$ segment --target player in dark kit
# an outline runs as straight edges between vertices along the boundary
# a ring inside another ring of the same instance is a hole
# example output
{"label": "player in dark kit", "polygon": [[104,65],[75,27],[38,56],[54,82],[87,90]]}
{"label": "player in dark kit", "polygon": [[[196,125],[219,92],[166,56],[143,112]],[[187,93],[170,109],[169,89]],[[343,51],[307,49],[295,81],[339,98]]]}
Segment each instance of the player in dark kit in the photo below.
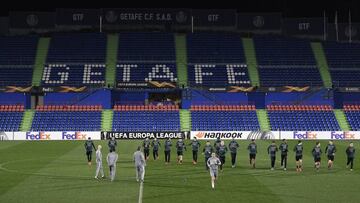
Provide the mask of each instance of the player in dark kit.
{"label": "player in dark kit", "polygon": [[110,150],[115,152],[115,149],[117,145],[117,143],[114,137],[112,137],[110,141],[109,139],[108,145],[109,149],[110,152]]}
{"label": "player in dark kit", "polygon": [[168,164],[170,162],[171,146],[172,146],[171,139],[169,138],[165,141],[164,146],[165,160],[165,164]]}
{"label": "player in dark kit", "polygon": [[254,169],[255,167],[255,162],[257,151],[257,146],[254,139],[251,140],[253,141],[249,144],[247,150],[248,148],[249,154],[249,160],[250,164]]}
{"label": "player in dark kit", "polygon": [[214,144],[215,151],[217,158],[219,155],[219,149],[221,141],[220,137],[217,137],[217,138]]}
{"label": "player in dark kit", "polygon": [[227,146],[225,145],[224,141],[222,141],[220,142],[219,151],[219,158],[221,163],[220,166],[220,171],[224,170],[223,169],[223,165],[225,164],[226,157],[226,154],[228,150]]}
{"label": "player in dark kit", "polygon": [[320,142],[316,142],[316,146],[313,148],[312,153],[314,158],[315,166],[315,167],[318,172],[320,167],[321,161],[321,157],[322,151],[320,147]]}
{"label": "player in dark kit", "polygon": [[275,141],[271,141],[273,142],[269,145],[267,150],[269,155],[270,155],[271,163],[271,170],[274,170],[275,163],[276,157],[276,152],[278,151],[278,147],[276,146]]}
{"label": "player in dark kit", "polygon": [[203,151],[204,156],[205,154],[205,162],[206,170],[208,170],[209,169],[207,163],[207,162],[214,150],[209,141],[207,141],[205,145]]}
{"label": "player in dark kit", "polygon": [[230,143],[229,142],[229,147],[231,155],[231,158],[232,168],[235,168],[236,158],[237,154],[237,150],[240,146],[239,145],[235,140],[234,137]]}
{"label": "player in dark kit", "polygon": [[284,138],[282,143],[281,143],[279,147],[281,154],[281,168],[282,166],[285,171],[287,170],[287,160],[288,146],[287,142]]}
{"label": "player in dark kit", "polygon": [[183,151],[186,150],[186,146],[183,140],[181,139],[179,139],[176,144],[177,153],[178,157],[177,159],[179,164],[182,164],[183,160]]}
{"label": "player in dark kit", "polygon": [[192,146],[193,159],[193,163],[194,165],[197,164],[198,151],[201,145],[199,141],[198,141],[196,137],[195,136],[189,145],[190,146]]}
{"label": "player in dark kit", "polygon": [[355,149],[352,142],[351,142],[347,148],[346,150],[347,158],[347,164],[346,168],[348,168],[349,167],[349,163],[350,165],[350,171],[353,171],[353,164],[355,153]]}
{"label": "player in dark kit", "polygon": [[303,141],[299,140],[297,145],[295,146],[293,151],[295,152],[296,167],[296,171],[299,172],[300,172],[304,169],[302,169],[302,165],[303,149],[302,142]]}
{"label": "player in dark kit", "polygon": [[146,138],[143,142],[144,157],[146,161],[149,159],[150,149],[151,142],[150,142],[149,138]]}
{"label": "player in dark kit", "polygon": [[151,145],[153,148],[153,156],[154,160],[157,160],[159,155],[158,154],[159,147],[161,146],[159,140],[158,142],[157,138],[154,138],[154,139],[151,144]]}
{"label": "player in dark kit", "polygon": [[90,136],[86,142],[85,142],[84,146],[86,150],[87,160],[88,158],[88,163],[89,167],[91,165],[92,153],[92,149],[96,150],[95,146],[92,140],[91,141],[91,137]]}
{"label": "player in dark kit", "polygon": [[336,146],[333,143],[333,141],[329,141],[329,144],[326,146],[325,151],[326,155],[327,153],[328,161],[328,169],[331,169],[333,166],[334,158],[336,150]]}

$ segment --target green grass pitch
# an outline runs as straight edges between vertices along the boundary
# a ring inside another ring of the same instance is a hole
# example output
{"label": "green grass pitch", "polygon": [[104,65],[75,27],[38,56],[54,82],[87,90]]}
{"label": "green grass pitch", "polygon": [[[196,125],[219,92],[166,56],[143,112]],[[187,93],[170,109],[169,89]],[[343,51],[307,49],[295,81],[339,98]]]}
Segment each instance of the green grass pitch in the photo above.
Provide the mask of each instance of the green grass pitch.
{"label": "green grass pitch", "polygon": [[[204,156],[199,153],[199,161],[197,165],[192,165],[192,154],[190,145],[184,155],[184,163],[180,165],[176,164],[176,150],[172,150],[171,165],[164,165],[164,151],[160,148],[160,160],[154,161],[151,157],[147,165],[142,199],[143,203],[159,203],[168,202],[173,203],[252,202],[360,202],[360,177],[359,158],[355,158],[355,169],[351,172],[345,168],[346,162],[345,149],[349,141],[336,141],[335,143],[338,149],[333,170],[327,170],[327,157],[323,154],[320,172],[315,172],[311,151],[316,141],[304,141],[304,171],[298,175],[295,170],[294,152],[290,152],[288,158],[288,171],[280,170],[280,154],[278,153],[275,171],[270,171],[270,161],[266,151],[270,141],[258,141],[257,169],[250,169],[246,147],[250,141],[240,141],[236,168],[231,168],[230,159],[230,154],[227,154],[225,169],[220,174],[215,190],[211,189],[209,173],[205,170]],[[116,181],[111,183],[108,179],[102,180],[95,180],[95,163],[93,157],[93,166],[88,166],[82,141],[2,141],[0,145],[0,203],[22,202],[31,203],[46,202],[53,203],[57,202],[76,203],[108,202],[133,203],[138,202],[139,194],[139,185],[136,181],[132,155],[140,141],[119,141],[117,149],[119,156],[117,167]],[[103,153],[105,174],[108,175],[105,159],[108,148],[105,141],[94,141],[95,145],[103,144]],[[289,148],[293,148],[297,141],[289,141]],[[322,148],[324,152],[327,141],[322,141]],[[205,143],[202,142],[201,150]],[[354,148],[358,147],[357,141]],[[177,141],[173,140],[173,144]]]}

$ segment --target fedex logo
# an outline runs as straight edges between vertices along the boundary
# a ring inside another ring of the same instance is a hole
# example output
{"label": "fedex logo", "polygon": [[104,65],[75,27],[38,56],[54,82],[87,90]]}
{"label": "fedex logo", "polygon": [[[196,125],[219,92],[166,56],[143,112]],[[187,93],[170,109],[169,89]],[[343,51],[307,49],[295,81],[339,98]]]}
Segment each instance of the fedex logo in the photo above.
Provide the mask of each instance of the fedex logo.
{"label": "fedex logo", "polygon": [[26,132],[26,140],[51,140],[51,135],[49,134],[47,134],[43,132]]}
{"label": "fedex logo", "polygon": [[87,134],[86,134],[79,132],[62,132],[62,140],[86,140]]}
{"label": "fedex logo", "polygon": [[296,139],[305,139],[303,140],[312,139],[317,139],[317,134],[313,132],[309,131],[310,132],[304,131],[294,131],[293,134],[293,138]]}
{"label": "fedex logo", "polygon": [[343,140],[344,139],[355,139],[355,134],[351,134],[350,132],[340,132],[332,131],[331,134],[331,139]]}

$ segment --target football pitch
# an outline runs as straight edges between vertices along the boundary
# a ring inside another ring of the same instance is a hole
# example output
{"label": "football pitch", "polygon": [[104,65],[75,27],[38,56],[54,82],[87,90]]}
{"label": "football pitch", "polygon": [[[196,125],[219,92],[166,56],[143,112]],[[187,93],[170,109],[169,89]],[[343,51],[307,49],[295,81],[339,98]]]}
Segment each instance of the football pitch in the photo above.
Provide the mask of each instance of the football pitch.
{"label": "football pitch", "polygon": [[[246,147],[250,141],[239,141],[240,147],[238,154],[236,168],[231,168],[231,159],[228,151],[224,170],[219,175],[215,190],[211,188],[209,172],[205,170],[204,157],[200,152],[197,166],[192,164],[192,154],[190,145],[184,155],[184,162],[181,166],[176,163],[176,151],[174,147],[176,140],[172,140],[173,144],[170,164],[165,166],[163,148],[159,150],[160,160],[154,161],[152,157],[152,152],[146,168],[145,181],[143,185],[143,194],[141,200],[145,203],[182,203],[186,202],[197,203],[246,202],[360,202],[360,176],[359,159],[355,155],[354,171],[345,168],[346,164],[346,157],[345,150],[349,143],[348,141],[336,141],[337,151],[335,158],[335,164],[332,170],[327,170],[327,159],[324,153],[327,141],[321,141],[323,153],[320,172],[315,171],[311,151],[316,141],[304,141],[304,170],[301,174],[295,171],[295,156],[292,150],[297,141],[289,141],[288,170],[284,172],[280,167],[280,153],[277,153],[276,170],[270,171],[270,160],[266,150],[271,141],[257,141],[258,149],[256,169],[250,168]],[[119,140],[117,150],[119,157],[117,168],[116,179],[113,183],[108,180],[108,170],[105,159],[108,149],[106,141],[94,141],[95,145],[101,144],[103,148],[104,167],[106,179],[102,180],[94,180],[95,170],[95,155],[93,151],[93,165],[88,167],[84,147],[84,141],[0,141],[0,203],[24,202],[28,203],[37,202],[78,202],[92,203],[107,202],[134,203],[139,202],[140,184],[136,182],[134,165],[132,161],[132,155],[136,148],[143,141],[125,141]],[[358,148],[358,142],[354,142],[355,148]],[[202,142],[201,150],[206,143]],[[281,141],[277,141],[278,146]]]}

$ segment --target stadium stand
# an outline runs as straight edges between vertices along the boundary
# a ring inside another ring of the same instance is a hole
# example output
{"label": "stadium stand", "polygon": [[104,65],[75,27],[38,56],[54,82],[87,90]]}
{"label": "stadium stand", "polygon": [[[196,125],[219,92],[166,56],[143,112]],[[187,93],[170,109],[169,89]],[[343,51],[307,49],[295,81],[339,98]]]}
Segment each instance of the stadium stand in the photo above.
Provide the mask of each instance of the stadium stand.
{"label": "stadium stand", "polygon": [[38,37],[34,36],[16,36],[14,37],[0,37],[0,86],[6,86],[10,85],[21,86],[31,86],[32,75],[36,52]]}
{"label": "stadium stand", "polygon": [[245,58],[242,41],[240,36],[235,34],[221,34],[199,33],[189,34],[187,36],[188,69],[189,81],[191,86],[209,86],[207,87],[215,86],[222,87],[231,85],[242,86],[250,86],[250,81]]}
{"label": "stadium stand", "polygon": [[81,106],[73,105],[50,105],[46,106],[37,106],[35,115],[33,121],[31,130],[34,131],[101,131],[101,115],[102,107],[99,105],[85,105]]}
{"label": "stadium stand", "polygon": [[117,72],[116,77],[117,81],[126,83],[129,82],[137,82],[135,83],[152,81],[169,82],[176,82],[177,80],[176,61],[174,35],[171,33],[121,33],[119,36],[118,59]]}
{"label": "stadium stand", "polygon": [[325,55],[326,53],[329,68],[334,86],[337,87],[360,87],[360,61],[359,57],[360,53],[360,44],[356,43],[344,43],[328,42],[323,43],[324,47]]}
{"label": "stadium stand", "polygon": [[24,110],[24,106],[22,105],[0,105],[0,131],[18,131],[20,127],[23,116]]}
{"label": "stadium stand", "polygon": [[234,131],[239,130],[248,131],[259,130],[260,128],[256,113],[255,105],[214,105],[210,106],[204,105],[191,105],[191,110],[192,130],[198,131],[202,130],[225,131]]}
{"label": "stadium stand", "polygon": [[269,87],[274,86],[284,86],[288,85],[293,86],[322,86],[323,84],[309,41],[307,40],[291,38],[286,38],[271,36],[255,36],[254,41],[258,64],[258,68],[260,77],[261,85]]}
{"label": "stadium stand", "polygon": [[138,131],[145,132],[172,131],[180,131],[179,107],[175,105],[157,105],[159,106],[151,105],[114,105],[113,130],[115,131],[134,132]]}
{"label": "stadium stand", "polygon": [[350,124],[351,130],[356,131],[360,131],[360,105],[344,105],[344,107],[343,107],[348,123]]}
{"label": "stadium stand", "polygon": [[327,105],[268,105],[267,107],[269,119],[272,130],[295,131],[335,131],[340,130],[339,125],[332,110],[331,106]]}
{"label": "stadium stand", "polygon": [[48,86],[65,85],[82,86],[86,85],[87,86],[101,85],[105,83],[105,70],[106,48],[106,35],[101,33],[72,33],[70,34],[56,34],[52,37],[48,53],[47,62],[45,66],[42,81],[43,85]]}

